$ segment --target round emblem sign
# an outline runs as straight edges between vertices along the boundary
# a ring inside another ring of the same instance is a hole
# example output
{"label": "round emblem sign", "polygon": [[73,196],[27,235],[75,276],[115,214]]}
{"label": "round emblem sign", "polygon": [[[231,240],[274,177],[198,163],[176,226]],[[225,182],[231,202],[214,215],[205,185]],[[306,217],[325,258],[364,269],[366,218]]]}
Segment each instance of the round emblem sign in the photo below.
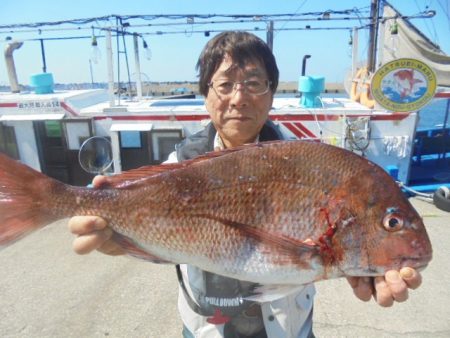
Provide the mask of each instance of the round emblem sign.
{"label": "round emblem sign", "polygon": [[436,90],[437,83],[435,74],[431,68],[421,61],[415,59],[401,58],[390,62],[384,65],[377,70],[374,75],[371,82],[371,90],[372,96],[376,102],[386,109],[399,112],[414,111],[418,110],[430,101],[433,97]]}

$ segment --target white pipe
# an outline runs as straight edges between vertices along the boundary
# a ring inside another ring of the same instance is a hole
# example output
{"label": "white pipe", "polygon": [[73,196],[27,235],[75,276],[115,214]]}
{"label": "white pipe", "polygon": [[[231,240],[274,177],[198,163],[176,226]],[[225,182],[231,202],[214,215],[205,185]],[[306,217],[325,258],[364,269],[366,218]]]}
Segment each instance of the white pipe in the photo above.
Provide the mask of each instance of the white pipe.
{"label": "white pipe", "polygon": [[141,75],[140,66],[139,53],[138,40],[138,36],[136,33],[133,37],[134,45],[135,61],[136,81],[137,96],[137,100],[141,100],[142,98],[142,86]]}
{"label": "white pipe", "polygon": [[115,107],[114,84],[113,59],[111,30],[110,32],[110,30],[106,30],[106,57],[107,61],[108,81],[108,92],[110,104],[110,107]]}
{"label": "white pipe", "polygon": [[111,131],[110,134],[111,138],[112,150],[114,169],[114,173],[117,174],[121,173],[122,169],[121,164],[120,147],[119,136],[119,131]]}
{"label": "white pipe", "polygon": [[[375,68],[375,70],[379,68],[384,62],[384,56],[385,56],[384,52],[385,48],[384,49],[385,41],[385,37],[386,21],[380,19],[380,23],[378,33],[378,40],[377,38],[378,43],[377,50],[378,53],[377,58],[377,64]],[[383,6],[382,3],[381,6]]]}
{"label": "white pipe", "polygon": [[359,29],[355,28],[353,30],[353,34],[352,53],[352,82],[355,77],[357,71],[358,61],[358,30]]}
{"label": "white pipe", "polygon": [[20,88],[18,82],[16,70],[13,57],[13,53],[15,49],[19,49],[23,44],[23,42],[13,41],[14,42],[9,42],[5,47],[4,52],[6,65],[10,84],[12,94],[13,93],[18,93],[20,92]]}

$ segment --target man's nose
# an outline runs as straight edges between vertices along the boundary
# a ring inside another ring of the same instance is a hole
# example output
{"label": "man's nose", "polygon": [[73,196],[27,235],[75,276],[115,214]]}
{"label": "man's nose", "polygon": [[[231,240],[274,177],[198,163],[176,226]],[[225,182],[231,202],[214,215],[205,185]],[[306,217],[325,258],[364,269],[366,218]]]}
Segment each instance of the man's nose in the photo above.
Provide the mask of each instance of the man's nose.
{"label": "man's nose", "polygon": [[237,106],[242,107],[247,105],[247,97],[245,87],[243,83],[235,83],[235,85],[231,94],[230,102],[231,106]]}

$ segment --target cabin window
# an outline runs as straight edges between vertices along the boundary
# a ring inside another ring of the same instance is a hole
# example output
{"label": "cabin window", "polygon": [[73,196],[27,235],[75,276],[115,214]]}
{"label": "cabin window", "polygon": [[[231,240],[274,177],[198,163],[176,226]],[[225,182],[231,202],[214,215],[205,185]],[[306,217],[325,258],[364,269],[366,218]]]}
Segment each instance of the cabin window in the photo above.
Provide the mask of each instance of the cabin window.
{"label": "cabin window", "polygon": [[61,125],[60,121],[46,121],[44,122],[45,128],[46,136],[50,138],[61,138],[62,134]]}
{"label": "cabin window", "polygon": [[182,130],[152,130],[152,142],[153,160],[158,162],[162,162],[166,160],[170,154],[175,150],[175,145],[181,142],[183,138]]}
{"label": "cabin window", "polygon": [[85,140],[92,136],[92,130],[91,121],[64,121],[66,132],[66,142],[68,150],[73,150],[78,151]]}
{"label": "cabin window", "polygon": [[119,131],[121,148],[141,148],[142,146],[141,136],[141,132],[139,131]]}
{"label": "cabin window", "polygon": [[15,132],[14,127],[1,124],[0,125],[0,152],[5,154],[12,158],[19,160],[19,153],[17,145]]}

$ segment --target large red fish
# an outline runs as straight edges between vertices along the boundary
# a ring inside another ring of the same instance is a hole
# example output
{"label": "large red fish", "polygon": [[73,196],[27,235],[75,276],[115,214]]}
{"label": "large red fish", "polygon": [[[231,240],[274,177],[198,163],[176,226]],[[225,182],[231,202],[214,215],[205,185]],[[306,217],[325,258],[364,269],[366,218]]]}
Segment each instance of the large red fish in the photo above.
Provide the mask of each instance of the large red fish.
{"label": "large red fish", "polygon": [[388,174],[370,161],[343,149],[315,142],[297,141],[282,141],[246,146],[208,155],[178,164],[144,168],[110,177],[111,187],[103,189],[92,189],[65,185],[4,156],[0,156],[0,246],[4,246],[53,221],[75,215],[98,215],[104,218],[115,232],[115,238],[130,254],[151,260],[174,263],[187,263],[218,274],[265,284],[299,284],[343,276],[366,276],[383,275],[386,270],[404,267],[422,268],[431,260],[432,248],[421,218]]}

